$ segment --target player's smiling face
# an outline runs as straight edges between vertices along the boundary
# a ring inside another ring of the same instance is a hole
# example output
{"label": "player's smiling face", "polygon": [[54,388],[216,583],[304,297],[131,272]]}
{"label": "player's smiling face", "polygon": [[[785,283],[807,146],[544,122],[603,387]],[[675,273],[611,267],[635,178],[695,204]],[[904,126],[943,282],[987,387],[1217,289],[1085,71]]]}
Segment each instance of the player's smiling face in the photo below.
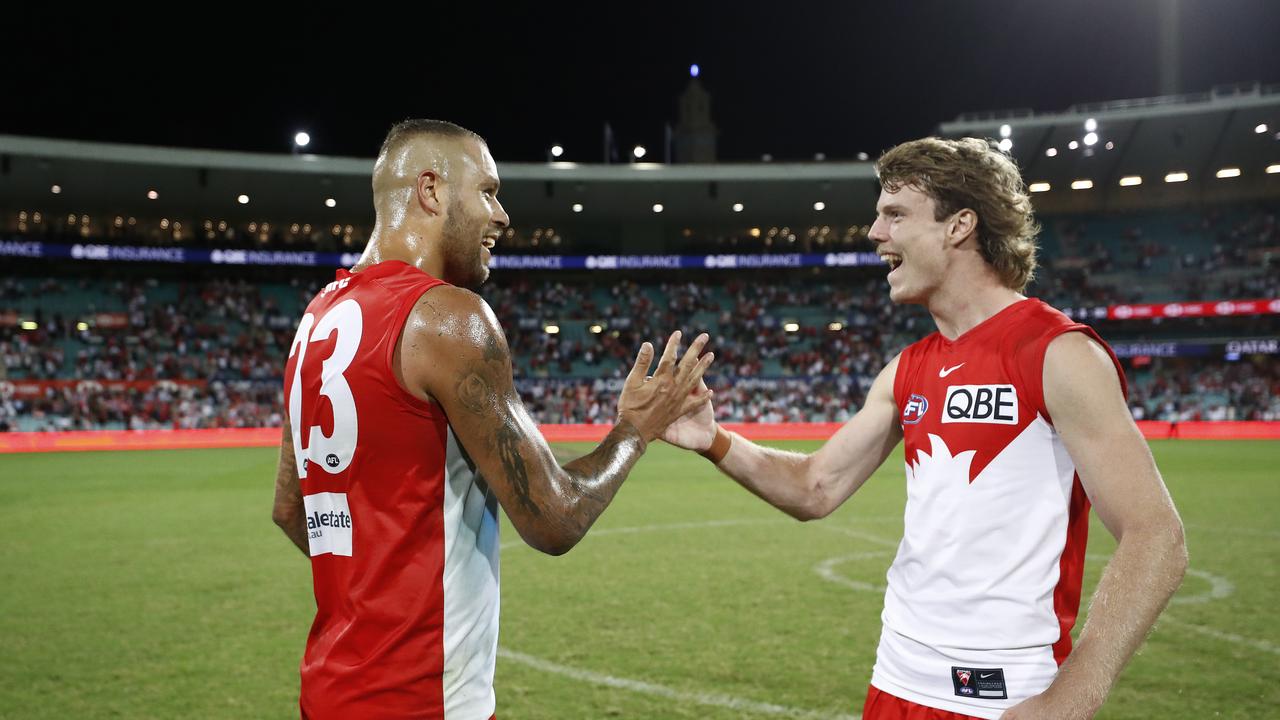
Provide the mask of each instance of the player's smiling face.
{"label": "player's smiling face", "polygon": [[490,253],[502,231],[509,223],[509,218],[497,197],[499,182],[496,165],[486,145],[470,138],[466,143],[461,172],[456,187],[452,188],[445,219],[444,236],[446,251],[446,280],[462,287],[477,289],[488,278]]}
{"label": "player's smiling face", "polygon": [[877,216],[868,237],[877,244],[876,251],[889,267],[888,279],[891,300],[898,303],[925,303],[933,291],[941,284],[945,268],[945,249],[947,220],[935,220],[935,201],[926,194],[910,186],[902,186],[896,192],[882,191],[877,204]]}

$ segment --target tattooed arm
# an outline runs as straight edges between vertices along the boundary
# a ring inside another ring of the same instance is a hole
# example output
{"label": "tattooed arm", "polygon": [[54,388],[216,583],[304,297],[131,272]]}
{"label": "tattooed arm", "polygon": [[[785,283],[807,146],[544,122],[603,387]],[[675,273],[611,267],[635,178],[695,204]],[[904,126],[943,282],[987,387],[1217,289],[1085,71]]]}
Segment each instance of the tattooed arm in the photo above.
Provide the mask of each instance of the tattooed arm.
{"label": "tattooed arm", "polygon": [[711,353],[698,357],[708,338],[699,335],[681,361],[675,361],[679,334],[673,334],[650,381],[645,377],[655,351],[644,342],[619,399],[619,422],[594,451],[561,467],[514,389],[510,352],[504,335],[490,308],[475,294],[457,287],[440,286],[423,295],[408,318],[397,351],[397,373],[404,387],[418,397],[441,404],[454,432],[524,540],[534,548],[550,554],[563,554],[576,544],[605,509],[648,444],[673,421],[707,400],[710,391],[698,390],[703,373],[714,357]]}

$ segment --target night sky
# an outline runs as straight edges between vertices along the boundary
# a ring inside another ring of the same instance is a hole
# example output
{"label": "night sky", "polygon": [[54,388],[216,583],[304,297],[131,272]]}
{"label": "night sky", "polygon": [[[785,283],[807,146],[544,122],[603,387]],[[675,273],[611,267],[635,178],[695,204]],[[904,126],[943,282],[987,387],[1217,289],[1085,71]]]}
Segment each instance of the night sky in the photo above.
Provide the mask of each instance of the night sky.
{"label": "night sky", "polygon": [[[402,14],[379,19],[353,3],[340,3],[331,12],[297,4],[295,18],[183,9],[183,15],[126,15],[100,10],[50,16],[27,10],[6,10],[2,38],[0,133],[247,151],[288,152],[294,131],[305,128],[314,137],[310,152],[371,157],[391,122],[413,116],[450,119],[486,135],[498,161],[540,161],[553,141],[565,145],[567,160],[599,162],[604,122],[611,123],[620,146],[660,146],[665,122],[675,123],[677,97],[687,83],[690,63],[699,64],[720,132],[719,155],[722,160],[809,159],[817,152],[842,160],[926,133],[962,112],[1011,108],[1058,110],[1079,102],[1159,95],[1157,3],[1169,0],[1083,0],[707,3],[522,3],[519,9],[456,1],[437,8],[433,3],[396,6]],[[1242,80],[1280,83],[1280,3],[1272,0],[1182,0],[1181,88],[1188,93]]]}

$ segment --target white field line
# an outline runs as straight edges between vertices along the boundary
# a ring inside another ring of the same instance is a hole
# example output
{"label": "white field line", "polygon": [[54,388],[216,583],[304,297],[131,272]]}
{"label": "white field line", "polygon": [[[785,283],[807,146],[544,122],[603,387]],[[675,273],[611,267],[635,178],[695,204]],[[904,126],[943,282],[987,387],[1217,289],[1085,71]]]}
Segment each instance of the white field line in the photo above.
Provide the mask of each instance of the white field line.
{"label": "white field line", "polygon": [[[594,529],[588,531],[587,538],[614,535],[637,534],[637,533],[715,528],[752,525],[790,523],[795,521],[778,518],[772,519],[743,519],[715,520],[625,527]],[[516,539],[501,544],[500,549],[504,549],[527,546],[522,540]]]}
{"label": "white field line", "polygon": [[1182,621],[1170,616],[1166,613],[1161,616],[1158,622],[1169,623],[1183,629],[1188,630],[1219,640],[1241,645],[1275,655],[1280,655],[1280,645],[1263,640],[1245,637],[1211,628]]}
{"label": "white field line", "polygon": [[[582,682],[665,698],[679,702],[724,708],[746,713],[805,719],[862,720],[860,715],[833,714],[748,700],[721,693],[684,691],[645,681],[623,678],[588,670],[566,666],[507,648],[500,648],[497,654],[504,659]],[[784,519],[740,519],[692,522],[600,529],[589,534],[601,536],[784,523]],[[887,551],[874,550],[831,558],[814,565],[814,571],[825,580],[863,592],[883,592],[883,587],[847,578],[835,572],[836,566],[853,560],[885,556]],[[1204,626],[1187,623],[1165,614],[1161,621],[1219,640],[1240,645],[1280,656],[1280,646],[1268,641],[1245,637]],[[1236,590],[1230,580],[1202,570],[1188,568],[1188,574],[1207,581],[1211,587],[1205,593],[1172,599],[1175,604],[1200,604],[1230,596]],[[852,528],[819,522],[818,527],[885,548],[896,549],[900,542]],[[1110,556],[1087,555],[1089,561],[1105,562]],[[519,540],[503,544],[503,548],[524,545]],[[1279,532],[1253,531],[1254,534],[1280,536]],[[1201,528],[1219,530],[1226,528]]]}
{"label": "white field line", "polygon": [[559,675],[590,684],[619,689],[664,698],[685,705],[692,704],[724,708],[737,712],[793,718],[804,720],[860,720],[861,716],[816,711],[748,700],[721,693],[684,691],[653,683],[619,677],[583,669],[566,666],[502,647],[498,652],[501,658],[543,671]]}

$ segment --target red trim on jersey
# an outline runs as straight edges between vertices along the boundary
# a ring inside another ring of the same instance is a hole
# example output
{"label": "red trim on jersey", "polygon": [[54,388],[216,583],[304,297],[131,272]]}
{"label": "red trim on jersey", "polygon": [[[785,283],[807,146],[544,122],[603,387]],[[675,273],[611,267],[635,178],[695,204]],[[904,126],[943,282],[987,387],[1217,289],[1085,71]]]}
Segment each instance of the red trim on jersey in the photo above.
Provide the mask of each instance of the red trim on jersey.
{"label": "red trim on jersey", "polygon": [[1060,638],[1053,646],[1055,662],[1060,666],[1072,650],[1071,631],[1078,617],[1081,596],[1082,580],[1089,526],[1089,513],[1090,503],[1078,475],[1074,476],[1064,548],[1059,564],[1059,579],[1054,591],[1054,610],[1059,622]]}
{"label": "red trim on jersey", "polygon": [[862,720],[979,720],[976,717],[921,705],[898,697],[879,689],[871,685],[862,712]]}

